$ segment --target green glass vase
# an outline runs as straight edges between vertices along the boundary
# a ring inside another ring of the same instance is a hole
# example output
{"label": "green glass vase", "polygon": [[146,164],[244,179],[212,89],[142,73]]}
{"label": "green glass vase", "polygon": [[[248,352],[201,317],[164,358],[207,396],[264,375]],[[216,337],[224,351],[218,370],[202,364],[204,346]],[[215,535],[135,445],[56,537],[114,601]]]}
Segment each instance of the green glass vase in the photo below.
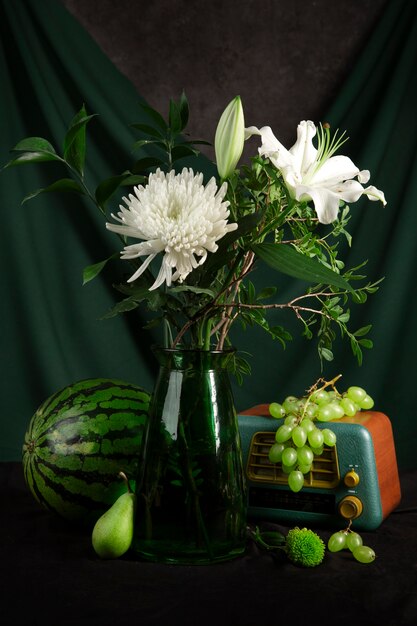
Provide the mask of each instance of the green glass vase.
{"label": "green glass vase", "polygon": [[148,427],[144,438],[137,482],[137,503],[136,524],[132,549],[139,557],[149,561],[184,564],[207,564],[231,559],[243,555],[246,545],[246,523],[247,501],[239,429],[226,362],[231,358],[233,351],[212,351],[153,348],[159,363],[159,371],[151,402]]}

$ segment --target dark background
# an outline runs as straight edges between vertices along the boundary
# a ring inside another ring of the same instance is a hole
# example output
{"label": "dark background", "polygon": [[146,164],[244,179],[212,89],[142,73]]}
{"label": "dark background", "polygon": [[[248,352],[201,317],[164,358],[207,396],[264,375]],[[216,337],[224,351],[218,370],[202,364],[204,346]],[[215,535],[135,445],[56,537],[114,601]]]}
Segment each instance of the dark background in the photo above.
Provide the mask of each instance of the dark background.
{"label": "dark background", "polygon": [[90,34],[120,71],[126,75],[149,104],[165,115],[169,98],[177,98],[184,88],[190,101],[191,113],[189,128],[193,136],[212,137],[219,117],[226,103],[236,95],[242,96],[247,125],[270,125],[283,143],[289,147],[294,143],[297,123],[304,118],[319,122],[353,67],[358,55],[367,41],[387,0],[210,0],[141,0],[133,2],[129,0],[60,0]]}

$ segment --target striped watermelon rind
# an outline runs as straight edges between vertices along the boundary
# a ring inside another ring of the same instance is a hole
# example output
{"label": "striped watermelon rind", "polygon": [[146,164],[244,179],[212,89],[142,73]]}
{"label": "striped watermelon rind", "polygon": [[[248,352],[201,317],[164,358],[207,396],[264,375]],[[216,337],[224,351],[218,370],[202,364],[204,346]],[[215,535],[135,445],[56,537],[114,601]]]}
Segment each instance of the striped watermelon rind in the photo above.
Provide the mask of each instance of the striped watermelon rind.
{"label": "striped watermelon rind", "polygon": [[117,476],[120,471],[125,472],[133,487],[138,465],[138,457],[144,431],[148,418],[150,393],[139,386],[118,379],[91,378],[79,381],[60,390],[45,400],[32,417],[26,432],[22,452],[23,471],[26,484],[37,501],[50,511],[72,522],[92,523],[109,508],[126,489],[124,482]]}

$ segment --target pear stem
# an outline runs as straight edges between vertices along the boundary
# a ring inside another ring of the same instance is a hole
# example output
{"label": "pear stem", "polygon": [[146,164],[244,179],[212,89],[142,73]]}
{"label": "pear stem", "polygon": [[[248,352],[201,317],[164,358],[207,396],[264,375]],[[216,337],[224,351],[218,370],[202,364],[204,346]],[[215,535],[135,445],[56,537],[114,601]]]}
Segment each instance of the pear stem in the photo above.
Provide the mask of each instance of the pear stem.
{"label": "pear stem", "polygon": [[132,493],[132,491],[127,477],[125,473],[121,471],[120,471],[118,475],[119,476],[123,479],[127,487],[129,493]]}

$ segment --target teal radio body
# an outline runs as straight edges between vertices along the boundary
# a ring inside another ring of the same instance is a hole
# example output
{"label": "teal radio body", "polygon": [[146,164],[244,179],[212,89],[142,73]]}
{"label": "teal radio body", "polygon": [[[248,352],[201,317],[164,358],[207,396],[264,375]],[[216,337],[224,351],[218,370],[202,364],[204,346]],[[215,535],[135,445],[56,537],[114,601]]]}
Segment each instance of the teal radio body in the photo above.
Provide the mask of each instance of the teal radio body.
{"label": "teal radio body", "polygon": [[361,412],[354,417],[323,424],[317,424],[319,428],[330,427],[336,435],[336,445],[331,448],[325,448],[322,456],[315,458],[311,471],[306,475],[303,488],[296,494],[289,489],[287,479],[279,464],[272,464],[268,458],[268,452],[275,439],[275,433],[282,421],[269,416],[268,405],[258,405],[238,416],[248,491],[248,518],[274,522],[324,525],[340,529],[351,522],[353,528],[360,530],[375,530],[400,501],[401,495],[391,424],[387,416],[373,411]]}

